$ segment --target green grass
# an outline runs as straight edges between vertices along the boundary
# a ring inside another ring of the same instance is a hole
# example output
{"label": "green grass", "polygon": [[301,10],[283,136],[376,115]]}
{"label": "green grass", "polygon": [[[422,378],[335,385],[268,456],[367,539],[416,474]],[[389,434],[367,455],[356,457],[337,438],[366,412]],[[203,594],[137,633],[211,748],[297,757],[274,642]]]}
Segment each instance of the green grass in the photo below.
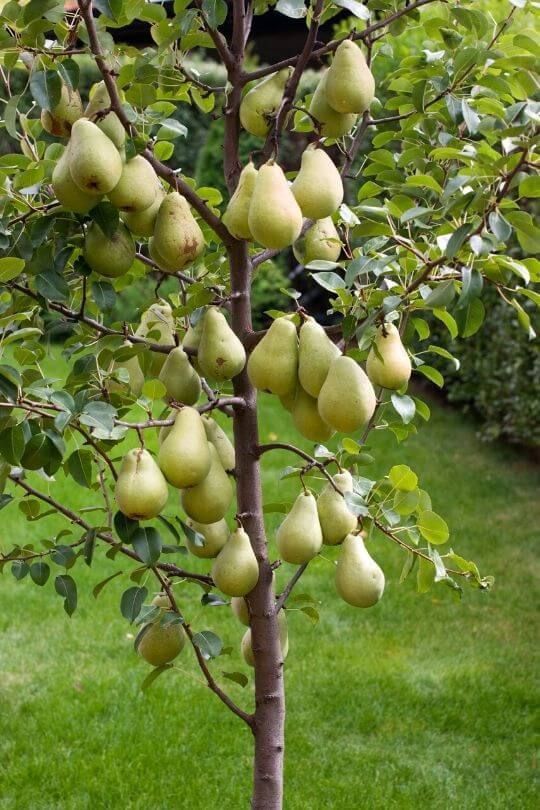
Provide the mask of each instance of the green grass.
{"label": "green grass", "polygon": [[[413,579],[398,586],[403,554],[387,540],[376,539],[371,550],[386,572],[388,584],[382,603],[368,611],[356,610],[336,600],[333,587],[333,549],[312,564],[298,588],[320,599],[321,621],[315,626],[299,611],[289,613],[291,648],[286,667],[287,702],[286,810],[355,810],[359,808],[529,808],[536,806],[533,712],[535,700],[535,606],[538,596],[533,538],[538,534],[538,470],[510,448],[482,445],[460,415],[433,405],[432,421],[403,447],[382,433],[372,441],[378,475],[397,463],[410,463],[452,529],[452,546],[497,579],[491,594],[468,590],[460,603],[444,585],[423,596],[416,593]],[[118,611],[119,596],[128,583],[129,563],[112,563],[100,552],[90,570],[80,562],[75,570],[80,588],[79,608],[71,620],[66,617],[51,580],[41,589],[27,579],[17,584],[7,569],[0,581],[0,809],[105,808],[241,808],[249,804],[251,744],[249,732],[204,687],[189,652],[144,695],[139,687],[149,669],[132,652],[132,632]],[[237,651],[243,629],[230,619],[228,608],[201,608],[199,587],[187,584],[177,589],[186,614],[197,629],[214,629],[233,650],[212,664],[214,671],[247,671]],[[54,535],[66,522],[52,517],[27,525],[13,503],[1,514],[0,549],[19,539],[38,541]],[[293,461],[285,452],[265,456],[265,501],[290,499],[298,483],[278,480],[278,472]],[[290,422],[267,397],[262,399],[262,439],[293,440]],[[81,506],[89,497],[60,473],[50,490],[63,502]],[[90,591],[119,564],[126,575],[113,581],[95,602]],[[251,705],[252,689],[229,683],[227,688],[243,706]],[[293,569],[284,565],[277,576],[281,584]],[[280,517],[272,514],[268,524],[272,531]]]}

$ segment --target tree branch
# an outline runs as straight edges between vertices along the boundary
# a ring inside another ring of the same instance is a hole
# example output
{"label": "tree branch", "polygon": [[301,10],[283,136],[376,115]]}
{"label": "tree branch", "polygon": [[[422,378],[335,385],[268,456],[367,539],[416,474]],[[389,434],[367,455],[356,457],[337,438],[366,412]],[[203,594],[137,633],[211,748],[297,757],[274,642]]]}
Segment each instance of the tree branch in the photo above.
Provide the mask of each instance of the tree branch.
{"label": "tree branch", "polygon": [[291,593],[293,589],[309,565],[309,561],[299,566],[290,580],[276,601],[276,613],[283,608],[284,605]]}

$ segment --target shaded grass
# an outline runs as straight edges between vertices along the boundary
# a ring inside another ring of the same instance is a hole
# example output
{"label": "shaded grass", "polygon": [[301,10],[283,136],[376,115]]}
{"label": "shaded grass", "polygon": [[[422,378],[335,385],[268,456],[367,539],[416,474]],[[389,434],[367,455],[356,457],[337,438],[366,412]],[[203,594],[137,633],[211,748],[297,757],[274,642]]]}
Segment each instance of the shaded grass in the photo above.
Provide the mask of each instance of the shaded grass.
{"label": "shaded grass", "polygon": [[[420,597],[412,579],[398,586],[403,553],[381,537],[370,548],[387,574],[388,586],[381,604],[369,611],[354,610],[334,598],[332,561],[338,552],[330,550],[311,565],[298,588],[320,600],[321,622],[313,626],[300,611],[289,611],[291,649],[286,668],[288,708],[287,723],[286,807],[295,810],[411,807],[527,808],[535,806],[534,716],[537,567],[533,544],[539,530],[538,472],[510,448],[482,445],[461,417],[434,404],[432,421],[403,447],[386,434],[376,433],[372,443],[377,475],[396,463],[410,463],[452,529],[452,547],[496,577],[496,587],[490,595],[468,590],[460,603],[444,585]],[[119,595],[129,584],[130,563],[113,563],[100,552],[90,570],[80,562],[75,570],[80,587],[80,606],[71,620],[66,618],[51,579],[43,589],[26,580],[17,584],[6,569],[0,583],[0,808],[138,808],[247,807],[250,790],[251,734],[205,689],[190,655],[182,655],[177,670],[166,673],[143,695],[139,687],[149,669],[132,653],[132,630],[118,613]],[[227,608],[201,608],[199,586],[187,584],[178,589],[185,612],[197,629],[215,629],[233,651],[212,664],[215,671],[245,671],[237,649],[243,630],[230,619]],[[54,517],[26,525],[14,503],[1,514],[0,547],[5,548],[23,531],[25,539],[41,540],[66,525]],[[292,499],[298,482],[278,480],[279,471],[294,461],[288,453],[277,452],[264,456],[265,502]],[[262,440],[295,440],[288,416],[266,397],[262,399]],[[77,507],[88,502],[89,494],[58,473],[54,496]],[[127,575],[113,581],[95,602],[90,589],[119,565]],[[249,708],[253,687],[227,686],[241,704]],[[284,565],[277,575],[281,585],[294,569]],[[270,537],[281,516],[269,514]]]}

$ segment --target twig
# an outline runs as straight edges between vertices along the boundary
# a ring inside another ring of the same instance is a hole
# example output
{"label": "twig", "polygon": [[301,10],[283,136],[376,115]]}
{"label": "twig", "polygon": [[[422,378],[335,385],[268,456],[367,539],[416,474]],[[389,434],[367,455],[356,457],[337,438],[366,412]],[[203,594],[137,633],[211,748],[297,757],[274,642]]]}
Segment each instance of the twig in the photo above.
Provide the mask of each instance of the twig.
{"label": "twig", "polygon": [[299,566],[281,594],[277,599],[275,608],[277,613],[281,610],[296,584],[301,577],[308,566],[310,562],[306,562]]}

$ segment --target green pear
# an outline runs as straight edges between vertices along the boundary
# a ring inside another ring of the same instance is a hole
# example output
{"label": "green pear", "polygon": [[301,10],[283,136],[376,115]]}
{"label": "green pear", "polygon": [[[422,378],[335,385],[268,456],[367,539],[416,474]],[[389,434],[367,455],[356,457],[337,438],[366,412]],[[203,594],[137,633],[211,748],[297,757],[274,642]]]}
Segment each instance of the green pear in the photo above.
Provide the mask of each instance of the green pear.
{"label": "green pear", "polygon": [[109,193],[119,182],[122,172],[123,164],[117,149],[110,139],[94,124],[86,118],[79,118],[73,125],[71,132],[71,138],[69,154],[69,166],[72,178],[77,185],[86,193],[100,195]]}
{"label": "green pear", "polygon": [[[175,324],[172,310],[169,304],[165,302],[153,303],[142,315],[140,324],[135,332],[136,336],[146,339],[150,342],[166,346],[172,346],[175,342]],[[166,359],[166,353],[151,352],[151,360],[147,373],[149,377],[158,377],[162,367]]]}
{"label": "green pear", "polygon": [[405,386],[410,378],[412,370],[411,361],[409,356],[401,341],[399,332],[395,325],[390,323],[384,323],[378,330],[373,346],[369,352],[366,364],[366,369],[369,377],[373,384],[389,389],[396,390]]}
{"label": "green pear", "polygon": [[305,266],[314,261],[321,261],[337,262],[341,253],[342,245],[340,237],[330,216],[315,222],[293,245],[293,252],[296,259],[299,263]]}
{"label": "green pear", "polygon": [[230,533],[226,521],[222,519],[214,523],[208,524],[202,524],[188,519],[188,525],[204,539],[204,545],[198,545],[186,534],[186,544],[190,552],[195,556],[202,558],[215,558],[228,541]]}
{"label": "green pear", "polygon": [[156,256],[161,258],[166,265],[162,269],[170,272],[170,267],[179,270],[191,263],[203,253],[205,246],[204,237],[198,224],[191,212],[189,204],[185,198],[177,192],[171,192],[165,196],[158,211],[155,222],[153,238],[153,245]]}
{"label": "green pear", "polygon": [[87,263],[94,272],[104,276],[113,278],[121,276],[128,272],[135,260],[136,248],[131,233],[121,222],[112,237],[106,236],[96,222],[91,222],[86,231],[84,249],[84,257]]}
{"label": "green pear", "polygon": [[353,493],[353,479],[348,471],[344,470],[333,477],[334,487],[329,481],[323,489],[317,499],[317,508],[323,536],[323,543],[327,545],[338,545],[344,540],[346,536],[357,527],[357,517],[350,512],[344,498],[344,493]]}
{"label": "green pear", "polygon": [[334,431],[327,423],[323,421],[319,413],[317,405],[317,399],[312,397],[300,386],[298,386],[295,401],[291,410],[293,421],[300,434],[311,441],[319,443],[327,441],[333,435]]}
{"label": "green pear", "polygon": [[281,168],[272,159],[259,168],[253,191],[249,208],[248,221],[249,229],[254,239],[266,248],[280,250],[291,245],[299,237],[303,223],[302,212],[291,190],[287,180]]}
{"label": "green pear", "polygon": [[234,494],[233,487],[229,478],[224,470],[214,445],[209,444],[211,463],[209,473],[201,483],[188,489],[183,490],[181,496],[181,503],[187,515],[194,520],[205,524],[216,523],[224,517],[233,499]]}
{"label": "green pear", "polygon": [[209,416],[202,415],[202,419],[208,441],[213,444],[216,449],[222,465],[225,471],[232,472],[235,468],[236,463],[234,446],[227,435],[216,421]]}
{"label": "green pear", "polygon": [[331,216],[343,202],[344,190],[341,176],[328,154],[321,148],[311,145],[302,153],[301,167],[291,187],[292,192],[301,209],[303,215],[307,218],[317,220]]}
{"label": "green pear", "polygon": [[363,370],[351,357],[339,356],[332,362],[327,376],[320,391],[318,402],[319,413],[323,419],[337,431],[345,433],[351,433],[367,425],[373,414],[376,406],[376,397],[371,382]]}
{"label": "green pear", "polygon": [[200,414],[196,409],[189,407],[183,407],[177,414],[174,424],[158,450],[158,464],[168,482],[177,488],[193,487],[201,483],[206,477],[210,471],[211,459],[209,446]]}
{"label": "green pear", "polygon": [[360,535],[348,534],[343,541],[341,554],[336,566],[335,579],[336,588],[339,595],[344,601],[353,606],[366,608],[375,605],[380,599],[384,591],[385,581],[384,573],[376,562],[372,558],[365,547],[363,539]]}
{"label": "green pear", "polygon": [[105,83],[102,81],[93,86],[90,92],[90,99],[85,111],[85,117],[91,119],[106,136],[114,143],[118,150],[122,149],[125,143],[126,133],[123,125],[115,112],[110,110],[107,114],[102,114],[111,107],[110,96]]}
{"label": "green pear", "polygon": [[335,139],[342,137],[349,134],[357,121],[357,114],[343,114],[338,112],[331,107],[328,101],[326,93],[326,86],[328,70],[321,77],[312,98],[309,109],[309,113],[319,124],[320,132],[322,136]]}
{"label": "green pear", "polygon": [[212,578],[217,588],[227,595],[233,597],[245,596],[255,587],[259,576],[259,569],[257,560],[248,535],[243,528],[239,527],[230,535],[229,539],[214,561],[211,572]]}
{"label": "green pear", "polygon": [[[202,375],[197,355],[203,330],[204,322],[204,316],[200,309],[190,317],[188,328],[185,333],[182,342],[183,348],[188,353],[191,363],[198,373]],[[197,318],[194,322],[194,317]]]}
{"label": "green pear", "polygon": [[[281,653],[284,661],[288,655],[289,647],[286,613],[282,609],[278,614],[278,619]],[[251,627],[244,634],[241,643],[241,653],[245,661],[249,666],[254,667],[255,663],[251,639]]]}
{"label": "green pear", "polygon": [[252,240],[253,239],[248,222],[248,215],[253,191],[258,172],[251,160],[242,171],[239,178],[237,186],[227,206],[222,218],[223,223],[234,237],[240,239]]}
{"label": "green pear", "polygon": [[[145,383],[145,379],[140,366],[137,355],[133,355],[124,360],[116,360],[113,365],[113,370],[125,369],[129,376],[128,388],[134,396],[139,396]],[[112,380],[109,385],[109,390],[113,391],[122,389],[122,385]],[[127,339],[122,346],[129,350],[134,345]]]}
{"label": "green pear", "polygon": [[108,194],[108,199],[115,207],[124,212],[140,212],[150,207],[155,201],[159,184],[156,173],[148,161],[139,154],[124,164],[119,182]]}
{"label": "green pear", "polygon": [[155,622],[144,625],[139,632],[135,641],[135,647],[138,654],[146,661],[154,667],[163,666],[171,662],[177,657],[184,647],[186,642],[186,634],[182,625],[179,621],[163,625],[159,618]]}
{"label": "green pear", "polygon": [[243,370],[246,360],[245,350],[241,342],[230,327],[223,313],[215,307],[210,307],[205,311],[201,338],[199,343],[197,359],[203,375],[209,379],[218,381],[229,380],[236,376]]}
{"label": "green pear", "polygon": [[83,115],[82,104],[79,92],[62,83],[60,99],[56,106],[50,110],[42,110],[40,119],[44,130],[50,134],[57,137],[69,137],[73,124]]}
{"label": "green pear", "polygon": [[276,541],[279,554],[284,561],[294,564],[300,565],[308,562],[318,554],[322,546],[322,532],[318,517],[316,500],[311,492],[302,492],[297,498],[289,513],[279,527],[276,534]]}
{"label": "green pear", "polygon": [[257,389],[275,394],[281,397],[291,394],[296,389],[298,361],[298,339],[295,325],[287,316],[275,318],[266,333],[253,350],[248,359],[247,370],[250,380]]}
{"label": "green pear", "polygon": [[250,626],[250,617],[248,605],[244,597],[231,597],[231,610],[240,623],[246,626]]}
{"label": "green pear", "polygon": [[294,390],[290,392],[283,396],[279,397],[281,403],[285,410],[291,413],[294,406],[296,396],[297,386],[295,386]]}
{"label": "green pear", "polygon": [[155,222],[160,205],[165,196],[165,193],[156,175],[157,184],[155,196],[152,204],[144,210],[124,213],[122,219],[132,233],[138,236],[147,237],[151,237],[154,230]]}
{"label": "green pear", "polygon": [[159,378],[165,386],[167,399],[188,405],[196,404],[201,392],[201,382],[199,376],[190,363],[188,356],[180,345],[171,350],[166,359],[159,374]]}
{"label": "green pear", "polygon": [[263,138],[267,135],[270,129],[270,119],[277,111],[282,101],[286,84],[291,73],[291,69],[285,68],[261,80],[246,93],[241,102],[239,114],[241,123],[244,129],[253,135]]}
{"label": "green pear", "polygon": [[312,397],[318,397],[333,360],[341,354],[339,348],[330,340],[322,326],[318,324],[314,318],[308,317],[301,327],[299,334],[299,353],[298,374],[301,387]]}
{"label": "green pear", "polygon": [[123,514],[134,520],[148,520],[158,516],[169,498],[167,484],[159,468],[150,453],[143,448],[131,449],[124,457],[115,487],[115,497],[118,507]]}
{"label": "green pear", "polygon": [[360,48],[352,40],[344,40],[337,48],[326,78],[326,95],[329,105],[339,113],[348,114],[361,114],[368,110],[374,97],[375,89],[375,82],[370,69]]}
{"label": "green pear", "polygon": [[81,190],[77,184],[73,181],[69,167],[69,151],[70,145],[68,141],[66,148],[54,168],[52,175],[51,184],[54,192],[58,200],[66,210],[78,213],[86,213],[100,202],[101,197],[94,194],[88,194]]}
{"label": "green pear", "polygon": [[[173,424],[169,425],[165,425],[161,426],[158,435],[158,446],[160,447],[163,443],[165,439],[171,431]],[[168,420],[172,419],[174,425],[174,421],[178,412],[175,408],[171,408],[165,417]]]}

